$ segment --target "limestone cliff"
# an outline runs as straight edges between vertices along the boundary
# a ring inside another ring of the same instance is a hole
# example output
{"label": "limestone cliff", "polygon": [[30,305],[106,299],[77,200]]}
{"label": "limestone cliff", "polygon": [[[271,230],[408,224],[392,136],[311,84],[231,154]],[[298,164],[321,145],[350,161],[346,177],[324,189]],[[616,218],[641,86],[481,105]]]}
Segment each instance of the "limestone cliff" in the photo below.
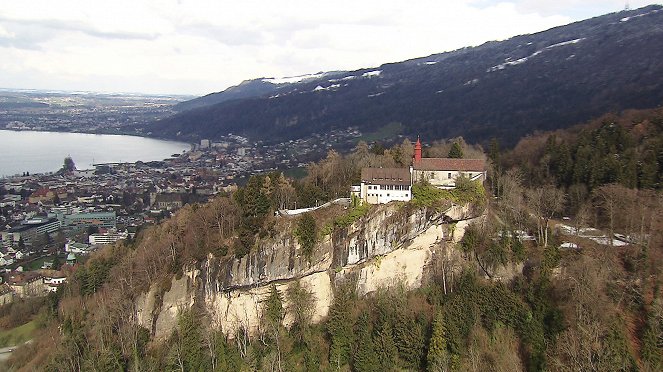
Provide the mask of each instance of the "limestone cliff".
{"label": "limestone cliff", "polygon": [[[173,278],[170,289],[161,295],[156,285],[137,300],[139,322],[159,337],[167,335],[176,323],[176,315],[181,308],[190,306],[197,300],[207,310],[216,325],[231,335],[241,328],[251,333],[258,331],[262,303],[269,293],[269,285],[274,284],[281,293],[285,293],[289,285],[297,280],[314,295],[313,322],[318,322],[326,316],[333,299],[333,288],[336,283],[351,277],[356,278],[356,290],[359,295],[365,295],[378,289],[400,283],[409,288],[418,288],[431,275],[431,266],[437,250],[444,246],[442,242],[457,241],[462,237],[465,225],[480,214],[456,205],[443,212],[427,209],[417,209],[401,204],[393,203],[372,208],[369,213],[348,227],[336,229],[317,243],[309,261],[301,253],[301,248],[292,233],[292,221],[280,221],[280,228],[273,237],[260,240],[253,252],[239,259],[210,257],[197,267],[190,267],[180,279]],[[284,295],[284,307],[288,308],[288,298]],[[291,324],[291,320],[286,314],[285,325]]]}

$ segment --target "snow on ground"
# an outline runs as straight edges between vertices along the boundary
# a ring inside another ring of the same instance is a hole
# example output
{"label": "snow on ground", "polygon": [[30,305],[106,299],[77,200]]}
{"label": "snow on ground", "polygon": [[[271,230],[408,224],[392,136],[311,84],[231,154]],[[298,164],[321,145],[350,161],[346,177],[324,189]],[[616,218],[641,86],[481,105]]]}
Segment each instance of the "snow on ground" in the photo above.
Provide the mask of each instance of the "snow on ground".
{"label": "snow on ground", "polygon": [[333,83],[341,81],[346,81],[356,79],[356,76],[354,75],[350,75],[342,78],[330,79],[328,81]]}
{"label": "snow on ground", "polygon": [[319,78],[324,76],[328,73],[319,73],[317,74],[311,74],[295,76],[291,77],[271,78],[266,78],[262,81],[269,82],[275,84],[297,83],[305,80]]}
{"label": "snow on ground", "polygon": [[[604,245],[611,245],[610,240],[611,240],[603,231],[593,228],[581,228],[577,229],[571,226],[563,224],[559,224],[556,226],[564,235],[576,235],[580,237],[589,239],[599,244]],[[625,242],[614,238],[612,240],[612,246],[624,246],[629,244]]]}
{"label": "snow on ground", "polygon": [[620,18],[620,22],[626,22],[630,20],[631,19],[640,17],[655,13],[656,13],[661,9],[657,9],[646,13],[640,14],[633,16],[629,17],[625,17],[621,19]]}
{"label": "snow on ground", "polygon": [[576,44],[585,39],[583,38],[579,38],[577,39],[569,40],[551,45],[546,47],[542,50],[535,51],[534,53],[526,57],[521,58],[512,61],[510,58],[507,58],[504,63],[494,66],[490,67],[486,72],[491,72],[500,70],[504,69],[508,66],[513,66],[521,64],[527,62],[531,58],[543,53],[543,51],[562,46]]}
{"label": "snow on ground", "polygon": [[325,90],[327,91],[334,90],[340,87],[342,85],[338,84],[333,84],[328,87],[323,87],[320,85],[316,86],[313,91],[315,92],[317,91],[321,91]]}
{"label": "snow on ground", "polygon": [[567,242],[563,242],[559,247],[559,248],[566,249],[578,249],[578,245],[574,243]]}
{"label": "snow on ground", "polygon": [[368,78],[377,77],[381,75],[382,70],[374,70],[376,71],[371,71],[363,73],[362,76],[363,77]]}
{"label": "snow on ground", "polygon": [[551,45],[545,48],[546,49],[551,49],[556,47],[568,45],[575,44],[585,39],[586,38],[579,38],[577,39],[571,40]]}

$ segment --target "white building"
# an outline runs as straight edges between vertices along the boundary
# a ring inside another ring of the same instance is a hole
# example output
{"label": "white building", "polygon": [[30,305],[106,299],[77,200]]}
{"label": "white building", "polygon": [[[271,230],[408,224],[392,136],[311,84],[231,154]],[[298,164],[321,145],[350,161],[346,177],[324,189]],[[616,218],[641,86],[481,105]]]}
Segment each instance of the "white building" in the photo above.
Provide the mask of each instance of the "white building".
{"label": "white building", "polygon": [[111,244],[123,239],[127,239],[128,235],[126,231],[121,232],[113,231],[109,231],[104,233],[98,233],[89,235],[88,243],[92,245],[103,244]]}
{"label": "white building", "polygon": [[409,169],[405,168],[362,168],[361,175],[360,196],[363,201],[372,204],[382,204],[394,201],[407,201],[411,200],[411,177]]}
{"label": "white building", "polygon": [[422,146],[419,137],[414,147],[414,155],[412,165],[410,169],[413,182],[426,181],[432,185],[442,189],[451,189],[456,187],[456,179],[461,176],[466,177],[473,181],[483,182],[486,178],[485,163],[483,159],[434,158],[423,158],[422,153]]}
{"label": "white building", "polygon": [[467,159],[445,158],[422,158],[413,162],[412,169],[412,178],[413,182],[418,182],[424,180],[428,182],[432,185],[444,189],[450,189],[455,187],[456,179],[461,176],[463,176],[473,181],[478,181],[482,182],[486,179],[485,162],[483,159]]}

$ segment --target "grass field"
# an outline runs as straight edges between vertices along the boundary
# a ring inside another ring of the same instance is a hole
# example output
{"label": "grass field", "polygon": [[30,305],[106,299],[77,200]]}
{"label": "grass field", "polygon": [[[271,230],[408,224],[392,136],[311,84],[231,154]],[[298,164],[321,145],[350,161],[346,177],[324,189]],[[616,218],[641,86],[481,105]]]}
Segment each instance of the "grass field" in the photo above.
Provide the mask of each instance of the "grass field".
{"label": "grass field", "polygon": [[[36,270],[41,269],[41,265],[45,262],[43,261],[49,261],[53,262],[53,259],[54,261],[56,255],[52,255],[48,256],[42,257],[33,261],[26,265],[28,267],[24,267],[25,270]],[[67,260],[67,256],[62,254],[60,254],[60,262],[64,262]]]}
{"label": "grass field", "polygon": [[36,329],[36,321],[33,320],[25,324],[12,329],[0,331],[0,348],[21,344],[31,339],[33,331]]}

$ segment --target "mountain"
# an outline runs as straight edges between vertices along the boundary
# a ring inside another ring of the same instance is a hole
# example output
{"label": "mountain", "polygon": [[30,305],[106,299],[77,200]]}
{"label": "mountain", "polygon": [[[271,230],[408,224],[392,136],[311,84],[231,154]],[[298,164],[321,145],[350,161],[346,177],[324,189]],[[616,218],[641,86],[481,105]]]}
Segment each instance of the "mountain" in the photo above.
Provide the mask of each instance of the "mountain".
{"label": "mountain", "polygon": [[244,81],[237,86],[233,86],[221,92],[213,93],[177,104],[174,109],[178,111],[185,111],[206,106],[217,104],[227,101],[232,100],[253,97],[257,97],[268,94],[275,91],[279,86],[263,79],[256,79]]}
{"label": "mountain", "polygon": [[162,137],[184,140],[221,137],[229,132],[271,142],[289,140],[356,126],[362,133],[378,132],[387,126],[405,135],[421,135],[428,139],[463,136],[468,140],[481,142],[495,136],[507,145],[514,145],[520,137],[537,130],[553,130],[586,121],[608,112],[657,107],[663,102],[663,14],[661,6],[653,5],[640,9],[614,13],[559,27],[535,34],[518,36],[505,41],[486,43],[482,45],[357,71],[330,73],[277,87],[259,81],[245,82],[248,88],[240,90],[241,84],[221,93],[200,98],[182,106],[198,107],[152,123],[143,128],[143,132]]}
{"label": "mountain", "polygon": [[333,73],[322,73],[282,78],[261,78],[243,81],[239,85],[230,87],[223,91],[219,92],[213,93],[177,104],[174,108],[177,111],[185,111],[207,106],[213,105],[232,100],[255,97],[259,97],[274,94],[280,90],[285,90],[289,89],[291,85],[305,81],[313,80]]}

